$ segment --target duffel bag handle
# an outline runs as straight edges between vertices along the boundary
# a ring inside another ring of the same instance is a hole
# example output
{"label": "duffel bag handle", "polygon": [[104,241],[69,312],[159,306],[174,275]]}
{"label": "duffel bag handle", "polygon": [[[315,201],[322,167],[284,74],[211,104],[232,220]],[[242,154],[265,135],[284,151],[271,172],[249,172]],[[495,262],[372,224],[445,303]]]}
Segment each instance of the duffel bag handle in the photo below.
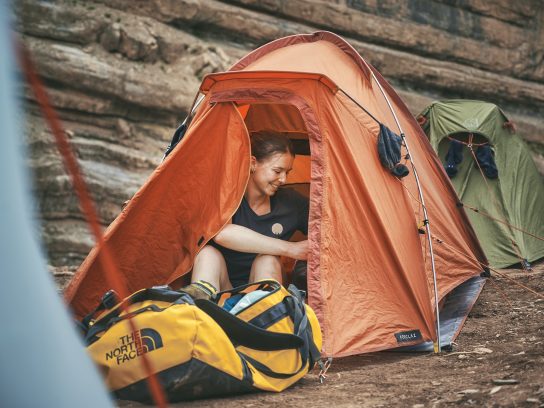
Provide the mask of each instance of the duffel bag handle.
{"label": "duffel bag handle", "polygon": [[187,293],[176,291],[167,286],[156,286],[151,288],[143,289],[132,294],[117,304],[111,311],[89,327],[91,320],[89,316],[93,315],[99,311],[105,309],[103,302],[89,315],[82,320],[82,324],[86,324],[86,331],[85,341],[89,344],[95,341],[94,337],[99,333],[110,327],[116,322],[123,309],[122,305],[130,306],[130,305],[146,301],[159,301],[174,304],[181,303],[194,304],[193,300]]}
{"label": "duffel bag handle", "polygon": [[144,312],[150,311],[157,312],[161,312],[166,308],[161,308],[156,305],[152,304],[128,313],[124,315],[102,320],[91,326],[86,335],[84,341],[87,346],[93,343],[98,339],[97,335],[100,333],[105,331],[115,324],[121,321],[126,320]]}
{"label": "duffel bag handle", "polygon": [[230,339],[237,344],[257,350],[264,351],[274,351],[288,349],[297,349],[304,346],[304,340],[299,336],[291,334],[271,332],[260,328],[244,321],[233,315],[211,301],[203,299],[197,299],[194,304],[211,317],[225,332]]}
{"label": "duffel bag handle", "polygon": [[89,328],[94,317],[97,313],[107,309],[111,309],[119,302],[117,293],[112,289],[104,294],[101,299],[100,302],[96,308],[88,314],[79,322],[80,328],[83,328],[85,334]]}

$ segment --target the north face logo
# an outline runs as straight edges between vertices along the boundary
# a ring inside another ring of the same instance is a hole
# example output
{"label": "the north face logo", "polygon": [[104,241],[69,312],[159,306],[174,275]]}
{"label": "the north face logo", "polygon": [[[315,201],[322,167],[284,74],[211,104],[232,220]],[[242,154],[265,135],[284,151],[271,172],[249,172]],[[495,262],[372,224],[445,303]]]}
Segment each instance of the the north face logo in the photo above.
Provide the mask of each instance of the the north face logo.
{"label": "the north face logo", "polygon": [[150,328],[146,328],[121,336],[119,339],[118,346],[105,354],[105,360],[115,359],[118,365],[131,360],[144,354],[163,347],[163,343],[160,334],[156,330]]}
{"label": "the north face logo", "polygon": [[163,347],[162,339],[159,333],[153,329],[148,328],[140,330],[140,333],[142,341],[142,345],[145,351],[145,352],[149,352],[159,348]]}

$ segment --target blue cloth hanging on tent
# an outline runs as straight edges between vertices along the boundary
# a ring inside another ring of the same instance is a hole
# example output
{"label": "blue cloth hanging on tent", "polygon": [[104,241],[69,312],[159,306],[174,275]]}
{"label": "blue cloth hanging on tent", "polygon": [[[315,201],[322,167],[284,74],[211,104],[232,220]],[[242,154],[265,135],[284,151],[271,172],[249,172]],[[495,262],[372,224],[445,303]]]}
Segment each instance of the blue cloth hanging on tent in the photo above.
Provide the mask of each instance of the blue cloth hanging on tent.
{"label": "blue cloth hanging on tent", "polygon": [[446,155],[446,162],[444,165],[446,172],[451,179],[458,173],[458,165],[462,162],[463,158],[463,144],[456,140],[451,140],[448,151]]}
{"label": "blue cloth hanging on tent", "polygon": [[[490,179],[494,179],[498,178],[498,170],[494,158],[494,152],[490,145],[484,145],[478,147],[475,154],[477,159],[478,163],[486,177]],[[477,164],[474,165],[478,166]]]}
{"label": "blue cloth hanging on tent", "polygon": [[393,175],[399,178],[403,178],[409,174],[409,170],[404,164],[400,164],[401,152],[402,138],[393,132],[384,125],[380,123],[380,132],[378,138],[378,144],[377,144],[380,161],[384,167],[388,169]]}

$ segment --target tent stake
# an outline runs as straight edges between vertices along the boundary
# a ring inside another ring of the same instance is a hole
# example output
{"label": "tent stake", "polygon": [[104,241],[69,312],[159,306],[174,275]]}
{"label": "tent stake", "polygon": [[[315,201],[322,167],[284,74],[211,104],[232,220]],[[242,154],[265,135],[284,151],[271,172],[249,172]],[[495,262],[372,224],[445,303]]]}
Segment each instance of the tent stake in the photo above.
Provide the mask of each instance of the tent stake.
{"label": "tent stake", "polygon": [[370,66],[368,67],[373,79],[377,84],[394,118],[407,151],[416,182],[421,203],[424,215],[424,221],[429,247],[433,277],[435,303],[436,311],[436,333],[437,341],[434,345],[434,353],[440,353],[441,349],[440,324],[438,295],[437,284],[434,255],[431,236],[430,224],[419,178],[409,147],[408,143],[396,114],[385,92]]}

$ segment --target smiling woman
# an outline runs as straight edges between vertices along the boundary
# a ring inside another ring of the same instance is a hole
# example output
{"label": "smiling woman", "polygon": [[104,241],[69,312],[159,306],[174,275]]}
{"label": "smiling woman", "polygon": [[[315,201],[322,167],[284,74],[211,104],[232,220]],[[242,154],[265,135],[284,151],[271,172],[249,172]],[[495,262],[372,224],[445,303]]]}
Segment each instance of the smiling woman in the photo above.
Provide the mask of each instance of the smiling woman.
{"label": "smiling woman", "polygon": [[236,286],[263,279],[272,278],[282,282],[282,269],[281,256],[299,260],[307,260],[308,241],[288,242],[297,230],[307,235],[309,206],[307,198],[290,188],[279,188],[286,184],[288,176],[292,169],[295,156],[293,145],[289,137],[282,133],[271,131],[258,131],[251,135],[251,159],[250,176],[242,202],[229,223],[200,251],[195,260],[191,279],[193,283],[186,290],[197,296],[203,291],[226,290]]}
{"label": "smiling woman", "polygon": [[253,134],[251,138],[251,176],[249,180],[245,196],[252,204],[249,206],[259,215],[263,215],[270,212],[270,197],[276,193],[279,187],[286,183],[288,174],[290,173],[293,167],[294,157],[293,147],[289,138],[279,133],[275,133],[270,131],[262,131]]}

